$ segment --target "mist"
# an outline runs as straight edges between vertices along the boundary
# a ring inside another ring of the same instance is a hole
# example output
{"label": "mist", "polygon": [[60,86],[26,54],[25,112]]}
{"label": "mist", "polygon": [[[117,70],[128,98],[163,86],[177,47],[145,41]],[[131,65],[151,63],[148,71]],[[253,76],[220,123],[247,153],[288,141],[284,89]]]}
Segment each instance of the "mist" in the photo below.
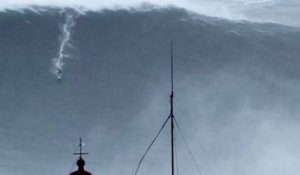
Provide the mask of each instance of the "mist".
{"label": "mist", "polygon": [[[23,13],[13,11],[0,12],[0,81],[1,171],[6,175],[68,174],[77,168],[72,166],[77,159],[72,153],[77,151],[78,138],[82,137],[85,143],[84,151],[90,154],[84,157],[87,170],[95,174],[115,175],[119,174],[132,175],[139,159],[158,130],[169,114],[170,76],[170,40],[174,41],[175,85],[175,115],[200,166],[205,175],[251,175],[285,174],[298,175],[300,170],[299,161],[300,155],[298,134],[300,130],[299,112],[300,98],[298,91],[300,86],[299,58],[300,33],[298,28],[281,25],[227,20],[195,14],[181,8],[161,8],[145,11],[135,11],[123,9],[115,10],[108,9],[98,12],[88,11],[76,18],[76,25],[72,29],[71,43],[73,48],[68,52],[71,56],[65,64],[63,81],[59,84],[49,71],[60,47],[61,29],[59,25],[65,20],[65,16],[59,13],[59,8],[37,13],[26,9]],[[167,127],[157,141],[142,166],[139,175],[170,174],[170,149],[169,127]],[[193,175],[197,173],[177,132],[176,143],[179,174]]]}
{"label": "mist", "polygon": [[299,20],[293,17],[300,15],[300,3],[296,0],[284,0],[286,1],[278,0],[213,0],[209,1],[203,0],[187,0],[183,1],[177,0],[153,0],[149,1],[145,0],[129,0],[125,1],[115,0],[105,1],[91,0],[87,1],[75,0],[67,0],[63,1],[57,0],[28,0],[24,1],[20,0],[2,0],[0,3],[0,10],[4,11],[9,9],[21,11],[25,8],[29,8],[36,12],[36,7],[47,7],[70,8],[74,8],[83,13],[87,11],[100,11],[104,9],[116,10],[121,9],[148,10],[154,8],[176,7],[181,8],[200,14],[215,17],[233,20],[244,20],[258,22],[268,22],[281,24],[300,27]]}

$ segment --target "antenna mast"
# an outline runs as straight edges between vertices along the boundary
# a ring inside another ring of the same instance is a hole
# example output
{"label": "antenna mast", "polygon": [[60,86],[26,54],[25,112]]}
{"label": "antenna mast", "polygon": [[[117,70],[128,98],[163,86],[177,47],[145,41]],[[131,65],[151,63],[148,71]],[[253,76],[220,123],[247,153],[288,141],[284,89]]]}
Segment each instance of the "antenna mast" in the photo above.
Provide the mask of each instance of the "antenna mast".
{"label": "antenna mast", "polygon": [[173,105],[174,91],[173,74],[174,74],[173,67],[173,43],[171,40],[171,46],[170,50],[171,58],[171,87],[170,104],[170,116],[169,116],[171,119],[171,162],[172,174],[170,175],[174,175],[174,122]]}
{"label": "antenna mast", "polygon": [[140,160],[136,169],[134,173],[134,175],[138,175],[137,174],[144,159],[147,154],[158,137],[165,126],[169,120],[170,118],[171,120],[171,166],[172,174],[170,175],[175,175],[174,167],[175,169],[174,160],[174,122],[176,122],[175,117],[174,119],[173,108],[174,89],[174,83],[173,79],[174,75],[173,64],[173,43],[171,39],[170,48],[170,54],[171,58],[170,62],[171,72],[170,70],[171,76],[171,93],[169,97],[170,97],[170,113],[168,117],[157,134],[152,141],[148,147]]}

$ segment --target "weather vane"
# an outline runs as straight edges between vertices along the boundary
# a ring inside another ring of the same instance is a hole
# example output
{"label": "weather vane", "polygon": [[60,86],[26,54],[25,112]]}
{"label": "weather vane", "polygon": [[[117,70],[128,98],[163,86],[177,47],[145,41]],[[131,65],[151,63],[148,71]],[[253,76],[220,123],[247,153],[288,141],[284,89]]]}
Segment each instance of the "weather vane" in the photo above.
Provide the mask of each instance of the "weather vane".
{"label": "weather vane", "polygon": [[84,142],[83,144],[81,137],[79,140],[79,145],[78,143],[79,149],[79,153],[72,153],[75,155],[79,155],[79,158],[82,158],[82,155],[85,155],[89,153],[83,153],[82,150],[83,145],[84,147]]}

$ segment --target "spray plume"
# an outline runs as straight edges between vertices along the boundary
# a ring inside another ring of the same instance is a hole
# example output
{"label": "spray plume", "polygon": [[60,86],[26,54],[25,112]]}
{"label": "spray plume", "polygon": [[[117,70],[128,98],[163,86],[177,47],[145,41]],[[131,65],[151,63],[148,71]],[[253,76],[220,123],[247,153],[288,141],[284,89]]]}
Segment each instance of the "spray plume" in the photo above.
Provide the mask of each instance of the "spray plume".
{"label": "spray plume", "polygon": [[72,46],[70,42],[71,40],[71,32],[72,28],[76,25],[75,20],[79,17],[79,13],[78,13],[75,11],[66,11],[64,10],[60,12],[65,16],[65,20],[63,26],[62,24],[61,30],[60,43],[57,57],[53,58],[53,66],[51,72],[55,75],[58,80],[61,80],[63,76],[63,73],[64,59],[69,57],[70,56],[67,51],[68,48],[72,48],[70,47]]}

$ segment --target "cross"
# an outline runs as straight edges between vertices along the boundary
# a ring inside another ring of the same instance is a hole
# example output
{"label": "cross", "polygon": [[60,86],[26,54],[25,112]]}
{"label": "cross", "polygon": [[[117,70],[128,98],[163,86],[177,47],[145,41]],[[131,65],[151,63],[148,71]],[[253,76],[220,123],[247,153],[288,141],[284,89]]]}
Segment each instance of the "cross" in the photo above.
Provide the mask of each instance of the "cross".
{"label": "cross", "polygon": [[79,158],[82,158],[82,155],[85,155],[89,153],[84,153],[82,152],[82,148],[84,144],[83,145],[82,140],[80,137],[79,142],[80,140],[78,147],[79,145],[79,153],[72,153],[75,155],[79,155]]}

